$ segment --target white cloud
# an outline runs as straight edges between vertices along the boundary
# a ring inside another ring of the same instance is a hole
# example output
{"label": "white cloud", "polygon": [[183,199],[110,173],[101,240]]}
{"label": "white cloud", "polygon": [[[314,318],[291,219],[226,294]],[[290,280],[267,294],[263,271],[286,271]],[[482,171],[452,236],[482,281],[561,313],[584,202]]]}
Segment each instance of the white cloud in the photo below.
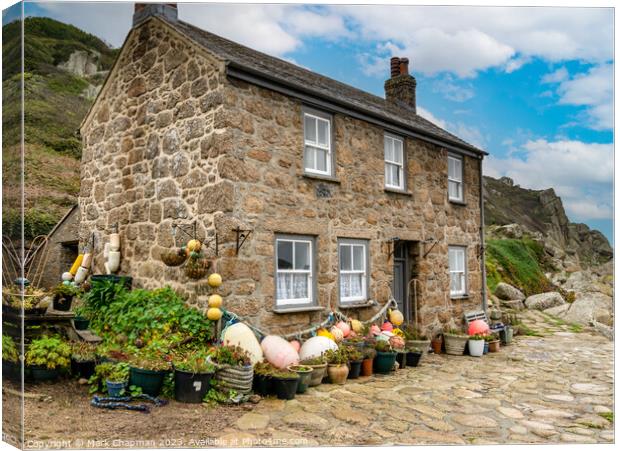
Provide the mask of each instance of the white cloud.
{"label": "white cloud", "polygon": [[475,97],[475,92],[471,84],[466,85],[458,84],[453,81],[453,77],[448,75],[443,78],[434,82],[433,85],[433,91],[442,94],[443,97],[454,102],[463,102]]}
{"label": "white cloud", "polygon": [[525,56],[517,56],[507,62],[504,69],[506,73],[511,73],[516,71],[531,61],[532,58],[528,56],[524,57]]}
{"label": "white cloud", "polygon": [[541,80],[542,83],[559,83],[564,81],[569,78],[569,74],[566,67],[561,67],[554,71],[543,76]]}
{"label": "white cloud", "polygon": [[418,106],[417,109],[417,113],[422,117],[428,120],[438,126],[452,133],[463,140],[479,148],[484,149],[486,146],[486,139],[478,128],[461,122],[455,122],[455,123],[447,121],[436,116],[424,107]]}
{"label": "white cloud", "polygon": [[603,144],[564,140],[550,141],[540,139],[527,141],[514,155],[506,158],[486,157],[484,164],[484,173],[493,177],[506,176],[513,178],[516,184],[532,189],[545,189],[551,187],[561,196],[567,212],[573,220],[580,221],[595,219],[610,219],[612,215],[613,153],[613,144]]}

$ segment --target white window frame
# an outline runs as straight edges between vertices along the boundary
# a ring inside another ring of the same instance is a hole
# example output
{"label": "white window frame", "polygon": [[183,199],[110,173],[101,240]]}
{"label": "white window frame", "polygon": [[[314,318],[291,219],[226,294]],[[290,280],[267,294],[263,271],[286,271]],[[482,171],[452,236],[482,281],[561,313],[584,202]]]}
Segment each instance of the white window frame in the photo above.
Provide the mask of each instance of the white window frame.
{"label": "white window frame", "polygon": [[[331,117],[324,115],[322,116],[308,111],[304,111],[303,116],[304,138],[304,172],[310,174],[314,174],[326,176],[332,176],[332,139],[331,128],[332,122]],[[315,169],[318,165],[316,160],[317,152],[313,151],[314,158],[313,159],[314,167],[309,167],[309,147],[321,149],[326,151],[326,171],[322,171]],[[309,140],[306,136],[306,118],[310,118],[315,121],[317,134],[316,141]],[[318,123],[321,121],[327,123],[327,146],[318,143]]]}
{"label": "white window frame", "polygon": [[[369,265],[369,245],[368,240],[352,239],[340,239],[338,242],[338,284],[339,300],[340,304],[354,303],[367,301],[368,297]],[[353,247],[362,247],[363,266],[361,270],[341,270],[340,263],[341,248],[346,246],[350,248],[351,256],[351,263],[353,267]],[[341,279],[342,275],[349,275],[352,274],[362,274],[362,292],[361,296],[343,297],[341,291]]]}
{"label": "white window frame", "polygon": [[[467,248],[464,246],[455,246],[449,246],[448,251],[449,273],[449,282],[450,296],[454,298],[455,297],[462,297],[468,295],[468,282],[467,259]],[[455,269],[450,266],[450,254],[454,252],[462,256],[463,269],[462,271]],[[452,291],[452,277],[454,273],[460,275],[461,281],[462,291]]]}
{"label": "white window frame", "polygon": [[[386,188],[404,191],[405,189],[405,180],[404,175],[405,157],[404,140],[400,137],[386,133],[384,135],[384,179]],[[400,163],[394,160],[390,160],[387,158],[386,147],[386,140],[390,140],[392,143],[393,150],[395,150],[394,146],[394,142],[400,142],[401,154],[401,161]],[[393,185],[388,182],[388,166],[398,166],[398,172],[400,185]]]}
{"label": "white window frame", "polygon": [[[464,159],[460,156],[452,155],[448,154],[448,196],[450,201],[463,202],[464,196],[464,192],[463,173]],[[450,175],[450,171],[449,166],[451,160],[459,163],[460,169],[460,174],[458,174],[459,179]],[[457,185],[458,191],[459,196],[455,197],[450,195],[450,184],[453,183]]]}
{"label": "white window frame", "polygon": [[[274,253],[275,255],[275,293],[276,307],[291,306],[304,306],[314,304],[315,298],[315,286],[314,282],[315,278],[314,251],[314,245],[315,241],[312,237],[298,236],[293,237],[289,235],[280,235],[276,237]],[[290,242],[293,244],[292,249],[292,258],[293,266],[295,263],[295,243],[305,243],[309,245],[309,265],[310,269],[306,270],[300,269],[284,269],[282,270],[278,268],[278,242]],[[277,295],[278,278],[279,274],[307,274],[308,282],[308,297],[304,298],[279,299]]]}

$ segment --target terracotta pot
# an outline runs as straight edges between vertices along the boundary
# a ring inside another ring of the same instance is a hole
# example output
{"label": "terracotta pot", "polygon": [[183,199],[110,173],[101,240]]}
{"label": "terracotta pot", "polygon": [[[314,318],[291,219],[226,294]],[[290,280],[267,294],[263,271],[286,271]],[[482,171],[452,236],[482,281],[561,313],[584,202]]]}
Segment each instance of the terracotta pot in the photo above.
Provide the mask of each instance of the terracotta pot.
{"label": "terracotta pot", "polygon": [[499,352],[500,348],[500,341],[498,340],[493,340],[495,341],[491,341],[488,343],[489,347],[489,352]]}
{"label": "terracotta pot", "polygon": [[434,353],[437,354],[441,354],[442,350],[442,345],[443,341],[441,336],[437,338],[431,340],[431,345]]}
{"label": "terracotta pot", "polygon": [[337,384],[341,385],[345,384],[349,373],[349,369],[347,365],[333,365],[329,364],[327,368],[327,372],[331,383],[333,384]]}
{"label": "terracotta pot", "polygon": [[365,359],[362,361],[361,376],[367,377],[372,375],[373,373],[373,359]]}

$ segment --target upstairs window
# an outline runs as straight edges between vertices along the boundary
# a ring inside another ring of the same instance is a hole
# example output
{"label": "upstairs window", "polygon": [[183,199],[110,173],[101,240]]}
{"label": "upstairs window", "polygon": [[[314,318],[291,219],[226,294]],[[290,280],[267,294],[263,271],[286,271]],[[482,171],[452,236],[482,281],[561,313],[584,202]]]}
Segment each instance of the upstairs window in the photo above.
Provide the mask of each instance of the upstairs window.
{"label": "upstairs window", "polygon": [[276,306],[295,306],[312,304],[314,300],[314,274],[313,257],[314,239],[310,237],[281,235],[276,238]]}
{"label": "upstairs window", "polygon": [[449,261],[450,283],[450,293],[451,297],[467,296],[467,281],[466,258],[466,248],[461,246],[449,246]]}
{"label": "upstairs window", "polygon": [[448,157],[448,193],[450,201],[463,202],[463,161],[462,157],[450,155]]}
{"label": "upstairs window", "polygon": [[304,114],[304,168],[306,173],[328,176],[333,176],[331,130],[331,117],[330,115],[312,111],[306,111]]}
{"label": "upstairs window", "polygon": [[339,287],[340,303],[367,301],[368,274],[368,241],[364,240],[356,240],[344,239],[339,241]]}
{"label": "upstairs window", "polygon": [[404,180],[404,161],[403,140],[395,136],[386,134],[384,137],[384,149],[385,171],[385,187],[392,189],[403,190],[405,189]]}

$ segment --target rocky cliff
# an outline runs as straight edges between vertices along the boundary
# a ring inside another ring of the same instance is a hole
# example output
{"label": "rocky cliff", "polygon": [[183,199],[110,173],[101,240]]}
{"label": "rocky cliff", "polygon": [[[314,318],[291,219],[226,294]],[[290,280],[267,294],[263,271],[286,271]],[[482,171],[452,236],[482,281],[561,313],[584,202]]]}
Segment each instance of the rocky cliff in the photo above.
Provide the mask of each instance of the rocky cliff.
{"label": "rocky cliff", "polygon": [[590,229],[586,224],[571,223],[567,217],[561,200],[552,188],[544,190],[531,190],[520,187],[507,177],[496,179],[484,176],[485,220],[489,236],[518,238],[515,234],[519,235],[525,232],[541,239],[546,252],[555,260],[561,262],[564,269],[573,271],[606,263],[613,258],[613,251],[607,239],[600,231]]}

